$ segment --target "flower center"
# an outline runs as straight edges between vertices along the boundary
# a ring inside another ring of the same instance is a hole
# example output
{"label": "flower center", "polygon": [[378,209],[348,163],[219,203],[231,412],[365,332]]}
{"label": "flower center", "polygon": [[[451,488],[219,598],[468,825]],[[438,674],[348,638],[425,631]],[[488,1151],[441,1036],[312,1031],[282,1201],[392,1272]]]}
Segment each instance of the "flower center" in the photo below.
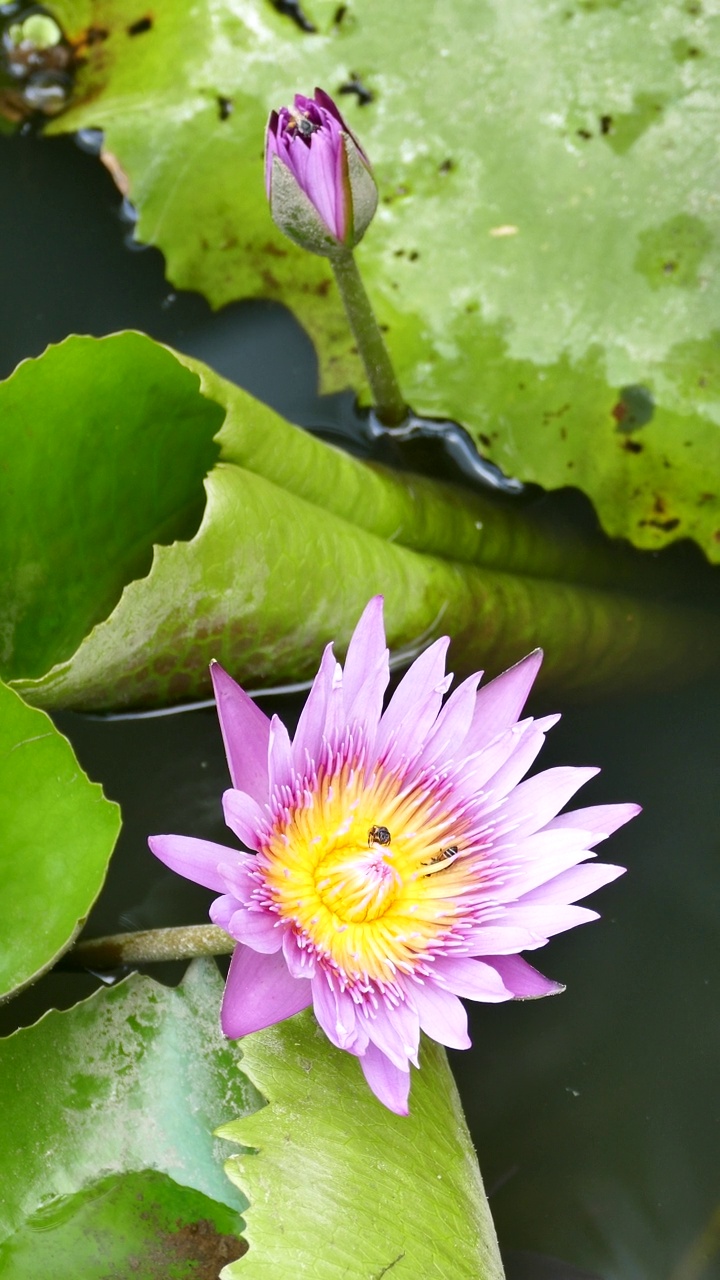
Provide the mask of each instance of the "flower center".
{"label": "flower center", "polygon": [[400,778],[380,770],[370,775],[341,759],[334,769],[320,770],[296,795],[278,795],[272,835],[258,857],[258,869],[263,878],[263,894],[269,907],[292,927],[297,938],[350,983],[393,982],[398,972],[413,972],[454,929],[464,894],[472,889],[473,876],[463,835],[462,819],[441,803],[431,787],[423,785],[404,787]]}
{"label": "flower center", "polygon": [[396,899],[402,886],[401,878],[391,863],[391,851],[375,844],[365,847],[342,845],[329,852],[318,865],[314,876],[317,893],[324,906],[345,923],[360,923],[374,920],[385,914]]}

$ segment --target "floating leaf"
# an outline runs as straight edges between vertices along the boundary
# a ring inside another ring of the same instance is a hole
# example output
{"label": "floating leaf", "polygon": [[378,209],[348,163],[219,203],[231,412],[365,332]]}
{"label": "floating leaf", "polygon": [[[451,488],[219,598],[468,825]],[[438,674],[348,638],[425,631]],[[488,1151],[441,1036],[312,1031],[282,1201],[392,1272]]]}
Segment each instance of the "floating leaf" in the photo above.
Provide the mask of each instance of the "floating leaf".
{"label": "floating leaf", "polygon": [[[607,531],[653,549],[680,537],[694,537],[713,560],[720,560],[719,289],[718,31],[712,13],[693,3],[661,6],[648,24],[641,0],[520,0],[509,15],[504,0],[445,0],[440,15],[432,0],[416,0],[412,13],[379,0],[347,5],[307,0],[306,20],[260,0],[157,0],[146,13],[132,0],[56,0],[53,9],[82,58],[75,104],[51,130],[103,129],[105,161],[138,210],[137,239],[161,247],[174,285],[203,291],[215,306],[243,296],[269,296],[289,303],[315,340],[327,389],[363,383],[361,371],[327,264],[294,248],[274,229],[265,206],[261,139],[269,110],[319,83],[336,96],[376,165],[381,209],[357,254],[409,400],[417,412],[456,419],[469,427],[480,447],[509,473],[551,488],[576,484],[592,497]],[[632,400],[640,394],[651,411],[644,423],[632,419]]]}
{"label": "floating leaf", "polygon": [[443,1048],[423,1039],[419,1071],[413,1072],[409,1116],[400,1118],[387,1111],[371,1093],[354,1058],[331,1045],[309,1011],[243,1040],[243,1068],[270,1104],[255,1114],[222,1126],[221,1136],[258,1149],[229,1158],[226,1171],[248,1198],[247,1225],[248,1255],[224,1271],[223,1280],[275,1280],[282,1275],[311,1280],[365,1280],[396,1268],[398,1276],[462,1280],[502,1280],[503,1273],[494,1230],[474,1152]]}
{"label": "floating leaf", "polygon": [[0,1246],[0,1264],[4,1280],[33,1280],[46,1274],[56,1280],[113,1280],[136,1275],[146,1280],[215,1280],[222,1266],[240,1256],[246,1246],[238,1237],[244,1226],[239,1213],[198,1192],[177,1184],[165,1174],[148,1171],[109,1176],[73,1195],[61,1195],[29,1216],[23,1226]]}
{"label": "floating leaf", "polygon": [[[643,557],[573,534],[572,543],[526,509],[445,484],[368,465],[313,438],[197,362],[173,354],[135,333],[100,340],[71,339],[23,367],[28,389],[37,370],[49,408],[35,435],[56,433],[52,407],[62,395],[65,358],[94,386],[97,363],[108,405],[121,399],[132,359],[135,399],[147,409],[127,428],[128,448],[122,448],[123,419],[119,416],[111,479],[117,508],[133,501],[138,462],[133,441],[153,432],[167,379],[171,413],[201,425],[226,417],[219,437],[220,461],[206,478],[207,503],[199,530],[190,540],[157,547],[149,574],[127,582],[132,551],[150,545],[157,523],[149,502],[145,530],[138,519],[129,548],[115,547],[98,594],[103,601],[122,593],[119,603],[65,662],[65,628],[60,630],[54,666],[43,676],[13,681],[36,704],[87,709],[169,703],[209,693],[208,663],[216,657],[245,682],[269,685],[314,674],[321,647],[334,637],[343,648],[367,600],[377,591],[386,594],[389,643],[403,658],[443,632],[452,634],[454,670],[501,669],[540,643],[546,647],[545,680],[568,689],[650,683],[669,668],[681,672],[717,660],[714,617],[644,598],[656,577]],[[73,566],[82,574],[85,548],[101,546],[107,525],[96,503],[79,504],[71,480],[55,489],[54,514],[62,530],[66,509],[72,504],[74,537],[63,568],[68,604],[57,586],[57,611],[75,610]],[[44,590],[23,590],[23,578],[6,582],[0,612],[9,630],[22,637],[26,618],[42,614]],[[6,467],[13,499],[4,512],[8,525],[25,516],[26,490],[14,481],[11,452]],[[93,398],[87,421],[79,398],[73,451],[80,449],[83,422],[91,439],[97,431]],[[53,565],[52,536],[48,535],[48,565],[37,547],[36,582],[45,583]],[[8,436],[12,437],[17,400],[4,411],[4,392],[16,375],[0,387],[0,409]],[[13,656],[14,671],[32,676],[37,657],[31,641],[27,672],[19,646]],[[78,619],[67,622],[80,634],[93,602],[89,589]],[[94,466],[102,475],[107,461],[95,452]]]}
{"label": "floating leaf", "polygon": [[99,784],[91,783],[80,767],[71,746],[44,712],[28,707],[15,692],[0,683],[0,927],[0,1000],[7,998],[49,969],[78,933],[102,885],[120,826],[120,808],[106,799]]}
{"label": "floating leaf", "polygon": [[[180,989],[169,989],[137,974],[116,987],[101,991],[66,1012],[50,1011],[35,1025],[0,1041],[0,1097],[4,1122],[0,1136],[0,1175],[3,1187],[0,1220],[0,1260],[28,1257],[34,1232],[61,1229],[60,1238],[79,1250],[82,1223],[105,1229],[113,1205],[136,1234],[146,1237],[141,1215],[147,1211],[161,1224],[172,1212],[185,1223],[209,1218],[223,1236],[241,1228],[237,1215],[247,1204],[232,1188],[221,1167],[229,1148],[211,1133],[226,1117],[252,1111],[261,1101],[240,1069],[241,1051],[221,1035],[218,1014],[223,982],[212,960],[192,964]],[[131,1212],[129,1183],[123,1175],[149,1170],[166,1176],[144,1182],[146,1199]],[[75,1276],[87,1276],[79,1253]],[[201,1203],[206,1197],[216,1205],[211,1214]],[[44,1274],[40,1266],[26,1276]],[[172,1250],[166,1261],[176,1261]]]}
{"label": "floating leaf", "polygon": [[0,469],[3,475],[3,501],[0,505],[0,594],[5,604],[0,632],[0,660],[4,677],[41,675],[56,662],[71,656],[92,626],[110,613],[127,581],[144,576],[150,569],[154,545],[193,533],[197,527],[204,506],[203,477],[218,455],[212,440],[224,417],[218,406],[196,394],[199,380],[162,347],[138,334],[126,333],[120,341],[76,337],[48,349],[41,359],[24,361],[0,387]]}

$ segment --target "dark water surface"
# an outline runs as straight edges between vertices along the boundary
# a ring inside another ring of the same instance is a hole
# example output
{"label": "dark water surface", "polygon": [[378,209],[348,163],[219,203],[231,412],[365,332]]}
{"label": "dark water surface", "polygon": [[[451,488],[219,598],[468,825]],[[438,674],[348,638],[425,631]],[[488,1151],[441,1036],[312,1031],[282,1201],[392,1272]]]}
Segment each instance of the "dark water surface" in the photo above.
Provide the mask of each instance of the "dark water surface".
{"label": "dark water surface", "polygon": [[[719,1280],[718,1251],[698,1244],[720,1202],[720,1017],[720,818],[718,806],[720,679],[659,695],[619,699],[566,710],[539,764],[601,764],[603,773],[582,791],[579,804],[636,799],[645,813],[601,850],[604,857],[628,866],[628,875],[596,896],[603,920],[557,939],[534,959],[544,971],[568,985],[565,995],[537,1003],[471,1007],[473,1050],[451,1055],[505,1252],[513,1255],[508,1277],[519,1280],[579,1280],[589,1272],[606,1280]],[[164,279],[162,257],[154,251],[129,251],[115,187],[96,159],[67,141],[0,137],[0,259],[0,375],[71,332],[100,334],[131,326],[198,356],[302,425],[333,431],[353,418],[350,396],[317,397],[315,359],[310,343],[283,309],[268,303],[237,304],[214,316],[201,297],[175,293]],[[215,712],[199,710],[169,717],[112,721],[65,714],[57,717],[87,770],[123,808],[124,828],[105,889],[88,925],[88,935],[204,920],[210,895],[165,871],[146,851],[147,834],[172,830],[224,841],[220,796],[228,781]],[[68,1005],[97,986],[92,977],[53,974],[3,1010],[2,1030],[31,1021],[51,1004]],[[264,700],[292,725],[303,699]],[[538,1253],[565,1260],[566,1266],[538,1260]]]}

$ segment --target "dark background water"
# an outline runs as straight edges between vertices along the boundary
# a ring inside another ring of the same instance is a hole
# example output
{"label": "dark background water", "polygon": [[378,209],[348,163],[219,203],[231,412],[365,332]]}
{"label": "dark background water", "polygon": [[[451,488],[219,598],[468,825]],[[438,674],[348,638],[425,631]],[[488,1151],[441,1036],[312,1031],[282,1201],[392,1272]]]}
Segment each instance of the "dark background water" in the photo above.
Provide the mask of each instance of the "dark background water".
{"label": "dark background water", "polygon": [[[720,680],[679,690],[567,709],[539,763],[600,764],[604,772],[586,787],[579,803],[633,799],[644,804],[643,816],[613,838],[603,855],[628,867],[628,875],[596,896],[603,920],[557,939],[534,959],[543,970],[568,985],[562,997],[535,1003],[471,1007],[473,1050],[451,1055],[513,1280],[558,1280],[591,1272],[605,1280],[718,1280],[717,1245],[704,1262],[689,1255],[720,1204],[719,995],[720,915],[720,822],[718,798]],[[176,293],[164,278],[161,254],[129,247],[131,224],[120,217],[120,198],[100,162],[68,141],[28,137],[0,138],[0,375],[72,332],[98,334],[132,326],[199,357],[300,424],[327,432],[353,426],[351,396],[317,397],[315,356],[308,339],[282,307],[260,302],[234,305],[215,315],[198,295]],[[228,778],[214,712],[200,710],[164,718],[100,721],[68,714],[57,717],[87,770],[123,808],[124,828],[105,889],[88,925],[88,934],[203,920],[209,895],[165,871],[147,854],[146,836],[174,830],[224,840],[219,800]],[[88,976],[54,974],[4,1009],[1,1030],[32,1020],[51,1004],[65,1005],[89,993],[97,983]],[[287,697],[263,704],[293,722],[302,700]],[[539,1253],[566,1260],[572,1270],[532,1257]],[[588,523],[587,506],[578,501],[578,520]]]}

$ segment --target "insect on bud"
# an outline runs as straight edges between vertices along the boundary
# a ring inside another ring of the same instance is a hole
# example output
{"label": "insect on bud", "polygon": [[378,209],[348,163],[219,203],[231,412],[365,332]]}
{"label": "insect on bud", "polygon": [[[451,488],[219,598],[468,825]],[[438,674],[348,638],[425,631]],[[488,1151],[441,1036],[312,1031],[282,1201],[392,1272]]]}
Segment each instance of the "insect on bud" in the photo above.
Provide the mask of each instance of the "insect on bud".
{"label": "insect on bud", "polygon": [[296,243],[314,253],[331,258],[341,249],[351,249],[358,243],[374,215],[377,204],[377,189],[368,158],[332,100],[323,90],[316,88],[312,99],[296,94],[293,107],[284,107],[271,113],[267,127],[265,161],[266,186],[272,217],[281,230]]}

